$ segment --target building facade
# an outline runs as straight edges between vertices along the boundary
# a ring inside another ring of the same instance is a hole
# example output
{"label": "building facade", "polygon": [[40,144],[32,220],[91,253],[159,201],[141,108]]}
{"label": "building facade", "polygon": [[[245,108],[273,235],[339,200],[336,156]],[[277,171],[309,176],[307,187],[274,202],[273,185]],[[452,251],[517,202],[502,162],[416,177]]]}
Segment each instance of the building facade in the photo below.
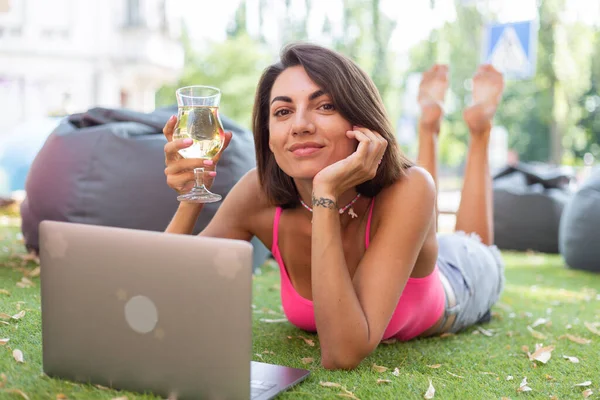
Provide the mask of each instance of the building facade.
{"label": "building facade", "polygon": [[176,80],[183,68],[183,49],[179,41],[180,23],[169,14],[168,0],[0,0],[0,135],[15,125],[28,120],[83,111],[92,107],[124,107],[141,111],[151,111],[154,107],[155,91],[162,85]]}

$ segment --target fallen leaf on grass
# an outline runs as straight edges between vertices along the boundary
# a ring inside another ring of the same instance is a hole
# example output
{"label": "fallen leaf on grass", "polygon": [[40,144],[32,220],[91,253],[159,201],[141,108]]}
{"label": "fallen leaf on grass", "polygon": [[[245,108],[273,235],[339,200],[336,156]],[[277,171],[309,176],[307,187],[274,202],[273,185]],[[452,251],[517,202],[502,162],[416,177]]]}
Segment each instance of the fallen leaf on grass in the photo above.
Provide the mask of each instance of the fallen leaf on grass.
{"label": "fallen leaf on grass", "polygon": [[593,383],[590,381],[586,381],[578,384],[573,385],[576,387],[586,387],[591,385]]}
{"label": "fallen leaf on grass", "polygon": [[555,379],[553,376],[546,374],[545,376],[546,380],[551,381]]}
{"label": "fallen leaf on grass", "polygon": [[399,375],[400,377],[400,373],[399,368],[395,368],[393,372],[392,373],[393,375],[398,377]]}
{"label": "fallen leaf on grass", "polygon": [[15,394],[20,396],[26,400],[30,400],[30,399],[26,393],[19,389],[6,389],[5,392]]}
{"label": "fallen leaf on grass", "polygon": [[531,333],[534,338],[539,339],[546,339],[547,337],[547,336],[538,331],[537,331],[533,329],[529,326],[527,326],[528,331]]}
{"label": "fallen leaf on grass", "polygon": [[281,323],[289,321],[287,319],[287,318],[274,319],[270,319],[263,318],[259,319],[260,322],[269,323]]}
{"label": "fallen leaf on grass", "polygon": [[314,362],[314,358],[310,357],[306,357],[308,358],[302,358],[301,360],[303,364],[309,364],[313,362]]}
{"label": "fallen leaf on grass", "polygon": [[393,344],[397,342],[397,339],[393,338],[391,339],[384,340],[380,343],[386,344],[388,345]]}
{"label": "fallen leaf on grass", "polygon": [[532,361],[537,361],[541,362],[545,364],[546,363],[550,360],[552,351],[554,350],[555,346],[549,346],[545,347],[540,347],[532,354],[528,354],[529,359]]}
{"label": "fallen leaf on grass", "polygon": [[23,277],[20,282],[17,282],[16,285],[17,287],[22,288],[29,288],[35,286],[33,282],[29,279],[25,277]]}
{"label": "fallen leaf on grass", "polygon": [[41,270],[39,266],[27,273],[28,277],[32,278],[39,277],[40,275]]}
{"label": "fallen leaf on grass", "polygon": [[6,345],[9,341],[11,339],[7,338],[1,338],[0,341],[0,345],[2,346]]}
{"label": "fallen leaf on grass", "polygon": [[27,311],[23,310],[18,313],[10,317],[13,318],[11,319],[17,320],[21,319],[24,315],[25,317],[26,312]]}
{"label": "fallen leaf on grass", "polygon": [[17,362],[24,363],[24,357],[22,351],[18,349],[15,349],[12,354],[14,358]]}
{"label": "fallen leaf on grass", "polygon": [[23,261],[28,262],[32,261],[38,264],[40,263],[39,257],[34,253],[32,252],[33,253],[23,254],[19,254],[18,257]]}
{"label": "fallen leaf on grass", "polygon": [[124,396],[120,396],[122,397],[119,397],[111,399],[112,400],[128,400],[128,397]]}
{"label": "fallen leaf on grass", "polygon": [[493,337],[494,335],[493,331],[487,330],[481,327],[477,327],[477,331],[484,335],[488,337]]}
{"label": "fallen leaf on grass", "polygon": [[436,364],[432,365],[428,365],[426,366],[433,369],[437,369],[441,367],[443,365],[441,364]]}
{"label": "fallen leaf on grass", "polygon": [[110,390],[110,388],[97,384],[95,385],[93,385],[97,388],[101,390]]}
{"label": "fallen leaf on grass", "polygon": [[526,353],[530,352],[529,351],[529,347],[525,345],[524,344],[521,348],[522,351]]}
{"label": "fallen leaf on grass", "polygon": [[341,384],[332,382],[326,382],[320,381],[319,384],[320,385],[324,387],[334,387],[341,388],[342,386]]}
{"label": "fallen leaf on grass", "polygon": [[11,319],[11,316],[5,313],[0,313],[0,319],[6,319],[4,320]]}
{"label": "fallen leaf on grass", "polygon": [[579,363],[579,359],[576,357],[569,356],[565,355],[563,355],[563,358],[568,360],[573,363]]}
{"label": "fallen leaf on grass", "polygon": [[447,333],[443,333],[438,337],[442,338],[451,337],[451,336],[455,336],[455,334],[450,332],[445,332]]}
{"label": "fallen leaf on grass", "polygon": [[314,347],[315,345],[314,341],[303,336],[298,336],[298,338],[303,339],[308,346]]}
{"label": "fallen leaf on grass", "polygon": [[425,394],[424,395],[424,399],[433,399],[435,395],[435,388],[433,387],[431,379],[429,379],[429,386]]}
{"label": "fallen leaf on grass", "polygon": [[377,379],[377,384],[392,383],[392,381],[391,380],[383,379]]}
{"label": "fallen leaf on grass", "polygon": [[61,393],[56,395],[56,400],[66,400],[68,399],[66,395]]}
{"label": "fallen leaf on grass", "polygon": [[530,326],[533,328],[534,328],[540,325],[546,324],[551,321],[545,318],[539,318]]}
{"label": "fallen leaf on grass", "polygon": [[0,289],[0,294],[4,294],[9,296],[11,295],[9,291],[5,289]]}
{"label": "fallen leaf on grass", "polygon": [[592,395],[593,393],[594,392],[590,389],[588,389],[584,391],[583,390],[582,394],[585,399],[586,399]]}
{"label": "fallen leaf on grass", "polygon": [[377,372],[382,373],[388,370],[388,368],[383,366],[379,366],[375,364],[373,364],[372,367],[373,370]]}
{"label": "fallen leaf on grass", "polygon": [[586,322],[584,322],[585,327],[591,332],[597,335],[600,335],[600,330],[597,329],[593,324]]}
{"label": "fallen leaf on grass", "polygon": [[514,377],[510,375],[508,376],[507,376],[506,380],[509,381],[513,380],[514,378]]}
{"label": "fallen leaf on grass", "polygon": [[518,389],[517,390],[518,393],[532,391],[532,389],[528,386],[527,379],[528,378],[524,377]]}
{"label": "fallen leaf on grass", "polygon": [[268,354],[275,355],[275,353],[271,351],[267,350],[263,351],[263,354]]}
{"label": "fallen leaf on grass", "polygon": [[3,372],[1,375],[0,373],[0,377],[2,381],[0,383],[0,388],[6,387],[5,386],[8,381],[7,377]]}
{"label": "fallen leaf on grass", "polygon": [[575,336],[570,334],[566,334],[559,337],[558,339],[561,339],[566,338],[571,341],[580,344],[590,344],[591,342],[591,340]]}
{"label": "fallen leaf on grass", "polygon": [[445,371],[452,376],[462,379],[464,379],[464,377],[453,373],[449,371]]}
{"label": "fallen leaf on grass", "polygon": [[320,385],[324,387],[340,388],[344,393],[340,393],[336,396],[351,398],[356,400],[360,400],[350,391],[349,391],[344,387],[341,384],[333,382],[326,382],[320,381],[319,384]]}

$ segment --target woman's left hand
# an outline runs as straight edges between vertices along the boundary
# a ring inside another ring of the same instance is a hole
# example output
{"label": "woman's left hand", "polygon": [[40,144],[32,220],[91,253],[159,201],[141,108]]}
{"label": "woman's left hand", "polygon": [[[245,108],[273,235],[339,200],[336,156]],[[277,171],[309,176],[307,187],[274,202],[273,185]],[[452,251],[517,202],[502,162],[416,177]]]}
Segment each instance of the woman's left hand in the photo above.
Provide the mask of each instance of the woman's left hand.
{"label": "woman's left hand", "polygon": [[313,191],[322,195],[327,195],[334,196],[336,200],[341,194],[350,189],[375,177],[380,163],[386,150],[388,143],[381,135],[368,129],[360,127],[354,126],[352,130],[346,132],[347,137],[351,139],[356,139],[359,143],[356,151],[346,158],[326,167],[317,174],[313,180]]}

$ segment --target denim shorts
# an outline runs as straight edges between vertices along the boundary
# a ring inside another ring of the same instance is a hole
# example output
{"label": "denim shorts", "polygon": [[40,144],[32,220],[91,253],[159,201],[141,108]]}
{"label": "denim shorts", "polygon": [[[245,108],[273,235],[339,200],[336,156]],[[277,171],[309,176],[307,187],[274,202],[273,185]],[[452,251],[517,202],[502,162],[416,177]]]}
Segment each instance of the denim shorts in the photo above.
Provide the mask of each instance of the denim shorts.
{"label": "denim shorts", "polygon": [[456,304],[452,308],[446,303],[445,317],[455,314],[455,320],[447,331],[456,333],[468,327],[478,323],[488,322],[491,318],[491,308],[498,300],[503,289],[505,281],[504,272],[504,264],[500,252],[496,246],[489,246],[482,243],[478,235],[461,232],[456,232],[451,234],[439,235],[438,240],[439,247],[438,254],[438,269],[447,279],[449,285],[453,291]]}

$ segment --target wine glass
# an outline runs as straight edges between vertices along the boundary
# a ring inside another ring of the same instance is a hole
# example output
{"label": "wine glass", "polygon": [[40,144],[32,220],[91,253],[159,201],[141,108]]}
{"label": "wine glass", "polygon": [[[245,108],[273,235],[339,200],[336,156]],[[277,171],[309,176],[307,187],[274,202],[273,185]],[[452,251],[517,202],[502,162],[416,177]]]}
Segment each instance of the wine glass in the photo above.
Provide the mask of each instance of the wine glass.
{"label": "wine glass", "polygon": [[[176,95],[178,106],[178,122],[173,135],[173,140],[189,138],[193,140],[192,145],[178,151],[181,156],[185,158],[211,159],[219,153],[224,143],[224,131],[219,117],[218,110],[221,94],[219,89],[207,86],[189,86],[176,89]],[[210,203],[222,200],[221,195],[210,192],[204,185],[204,168],[195,168],[194,172],[196,184],[189,193],[183,194],[177,197],[178,200],[199,203]]]}

